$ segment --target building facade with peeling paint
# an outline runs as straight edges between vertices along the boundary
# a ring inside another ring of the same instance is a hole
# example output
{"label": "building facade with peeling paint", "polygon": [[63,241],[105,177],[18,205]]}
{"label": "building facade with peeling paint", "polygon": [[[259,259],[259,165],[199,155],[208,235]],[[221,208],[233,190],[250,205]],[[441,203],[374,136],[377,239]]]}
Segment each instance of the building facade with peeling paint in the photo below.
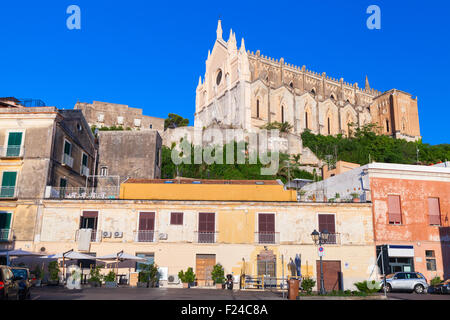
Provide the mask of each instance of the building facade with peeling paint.
{"label": "building facade with peeling paint", "polygon": [[375,163],[371,163],[325,180],[308,185],[303,188],[307,195],[315,194],[319,198],[323,196],[330,198],[339,193],[341,198],[348,198],[350,193],[358,193],[361,200],[367,199],[372,202],[374,233],[374,237],[378,253],[384,248],[385,258],[388,262],[386,272],[417,271],[423,273],[428,280],[437,276],[446,279],[450,276],[450,225],[449,220],[450,202],[450,168],[437,166],[427,166]]}
{"label": "building facade with peeling paint", "polygon": [[[197,277],[198,286],[213,286],[210,273],[214,264],[219,263],[224,266],[225,274],[233,274],[238,279],[243,274],[253,278],[264,275],[268,285],[275,285],[279,278],[292,274],[287,265],[298,253],[301,258],[302,275],[318,278],[318,248],[312,241],[311,234],[315,229],[321,231],[326,228],[331,234],[325,247],[324,266],[326,290],[354,289],[353,283],[377,276],[372,220],[371,203],[298,203],[290,190],[286,191],[276,182],[234,181],[197,181],[146,183],[140,180],[121,185],[121,200],[77,200],[73,199],[55,200],[44,200],[40,208],[41,215],[36,234],[38,240],[28,244],[33,250],[48,253],[62,252],[72,249],[98,256],[123,251],[127,253],[142,256],[157,264],[163,274],[161,286],[182,286],[177,280],[178,271],[192,267]],[[132,278],[134,273],[139,270],[139,264],[122,262],[119,267],[121,273]],[[81,229],[93,229],[87,244],[80,239]],[[261,193],[266,200],[261,199]]]}

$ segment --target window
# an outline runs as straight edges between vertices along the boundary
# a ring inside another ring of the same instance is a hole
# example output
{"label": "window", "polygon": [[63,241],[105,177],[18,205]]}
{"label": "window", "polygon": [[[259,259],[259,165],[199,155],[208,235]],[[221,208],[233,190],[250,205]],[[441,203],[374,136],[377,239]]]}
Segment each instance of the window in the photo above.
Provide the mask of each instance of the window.
{"label": "window", "polygon": [[259,98],[256,102],[256,117],[259,118],[260,114],[259,109],[260,105]]}
{"label": "window", "polygon": [[152,129],[152,124],[151,125],[150,123],[149,128]]}
{"label": "window", "polygon": [[122,116],[118,116],[117,119],[117,123],[120,125],[122,125],[124,120]]}
{"label": "window", "polygon": [[386,131],[389,132],[389,122],[386,118]]}
{"label": "window", "polygon": [[[82,154],[82,164],[81,173],[84,174],[86,174],[83,172],[83,168],[88,168],[88,158],[87,154],[83,153]],[[88,171],[86,175],[90,174],[89,173],[89,171]]]}
{"label": "window", "polygon": [[68,155],[69,156],[71,155],[72,151],[72,144],[70,142],[66,141],[64,143],[64,154]]}
{"label": "window", "polygon": [[80,132],[82,132],[83,129],[81,124],[79,123],[77,123],[77,130]]}
{"label": "window", "polygon": [[332,134],[331,133],[330,122],[330,118],[327,118],[327,121],[328,135]]}
{"label": "window", "polygon": [[215,213],[199,213],[199,217],[198,234],[199,235],[198,240],[199,243],[214,243],[215,222]]}
{"label": "window", "polygon": [[21,132],[9,132],[8,139],[8,143],[6,152],[6,156],[9,157],[17,157],[19,156],[21,152],[22,138],[23,133]]}
{"label": "window", "polygon": [[104,120],[104,114],[98,114],[97,121],[99,122],[103,122]]}
{"label": "window", "polygon": [[388,212],[389,224],[400,224],[402,223],[401,218],[400,196],[396,195],[389,195],[388,198]]}
{"label": "window", "polygon": [[335,215],[331,214],[320,214],[318,215],[319,227],[319,232],[323,232],[327,230],[329,234],[328,238],[327,243],[333,244],[336,243],[335,222]]}
{"label": "window", "polygon": [[82,215],[80,219],[80,229],[92,229],[91,237],[91,241],[96,241],[97,237],[97,232],[98,212],[96,211],[83,211]]}
{"label": "window", "polygon": [[217,74],[216,81],[216,85],[218,86],[221,82],[222,76],[222,72],[220,69]]}
{"label": "window", "polygon": [[305,112],[305,128],[308,129],[309,129],[308,118],[308,112]]}
{"label": "window", "polygon": [[0,241],[5,241],[9,240],[10,231],[11,227],[11,223],[12,213],[6,212],[0,212]]}
{"label": "window", "polygon": [[171,212],[171,216],[170,223],[172,225],[182,225],[183,223],[183,212]]}
{"label": "window", "polygon": [[61,188],[65,188],[67,185],[67,180],[63,178],[60,178],[60,186]]}
{"label": "window", "polygon": [[258,217],[258,225],[259,229],[258,236],[258,242],[261,243],[275,243],[275,214],[259,214]]}
{"label": "window", "polygon": [[106,166],[102,166],[100,170],[100,175],[103,176],[108,176],[108,167]]}
{"label": "window", "polygon": [[441,225],[440,212],[439,198],[428,198],[429,219],[429,224],[432,225]]}
{"label": "window", "polygon": [[284,106],[281,106],[281,123],[284,123]]}
{"label": "window", "polygon": [[138,238],[138,242],[153,242],[154,240],[154,231],[155,217],[155,213],[153,212],[140,212],[139,217],[139,225]]}
{"label": "window", "polygon": [[436,263],[435,254],[434,250],[427,250],[425,251],[426,259],[427,271],[436,271]]}
{"label": "window", "polygon": [[2,175],[2,181],[0,193],[0,198],[13,198],[15,195],[15,188],[16,184],[17,172],[10,172],[4,171]]}
{"label": "window", "polygon": [[154,253],[136,253],[136,256],[141,257],[146,259],[146,261],[144,262],[137,262],[136,265],[136,272],[137,272],[141,271],[144,265],[149,265],[154,264]]}

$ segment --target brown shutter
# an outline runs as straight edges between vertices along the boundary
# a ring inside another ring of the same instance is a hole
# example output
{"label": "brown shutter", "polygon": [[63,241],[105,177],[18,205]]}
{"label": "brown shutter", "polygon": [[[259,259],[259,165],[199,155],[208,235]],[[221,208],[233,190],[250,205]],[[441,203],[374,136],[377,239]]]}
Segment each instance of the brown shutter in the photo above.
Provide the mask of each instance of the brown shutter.
{"label": "brown shutter", "polygon": [[389,223],[393,223],[400,224],[401,222],[401,213],[400,200],[400,196],[396,195],[389,195],[388,198],[388,207]]}
{"label": "brown shutter", "polygon": [[153,231],[154,229],[154,220],[155,216],[154,212],[141,212],[139,216],[139,230],[142,231]]}
{"label": "brown shutter", "polygon": [[271,232],[275,232],[275,215],[273,214],[259,214],[259,232],[267,232],[267,233]]}
{"label": "brown shutter", "polygon": [[98,211],[83,211],[82,216],[86,218],[97,218],[98,216]]}
{"label": "brown shutter", "polygon": [[330,233],[335,233],[335,216],[331,214],[319,214],[319,232],[324,232],[322,231],[326,230]]}
{"label": "brown shutter", "polygon": [[440,220],[440,215],[439,198],[428,198],[429,214],[429,224],[434,225],[440,225],[441,221]]}
{"label": "brown shutter", "polygon": [[199,232],[214,232],[215,230],[215,214],[213,213],[199,213]]}
{"label": "brown shutter", "polygon": [[170,224],[177,225],[182,225],[183,223],[183,213],[181,212],[172,212],[171,215],[171,219]]}

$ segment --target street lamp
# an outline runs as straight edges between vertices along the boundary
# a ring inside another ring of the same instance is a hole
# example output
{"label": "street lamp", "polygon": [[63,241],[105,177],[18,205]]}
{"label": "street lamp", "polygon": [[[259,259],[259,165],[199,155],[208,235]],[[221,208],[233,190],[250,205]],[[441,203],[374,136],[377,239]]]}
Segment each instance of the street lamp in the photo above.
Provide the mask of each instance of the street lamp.
{"label": "street lamp", "polygon": [[[311,236],[315,244],[321,246],[325,243],[327,242],[329,234],[326,228],[323,232],[319,232],[315,229],[311,234]],[[324,287],[323,266],[322,259],[322,255],[320,255],[320,294],[322,295],[326,294],[325,288]]]}

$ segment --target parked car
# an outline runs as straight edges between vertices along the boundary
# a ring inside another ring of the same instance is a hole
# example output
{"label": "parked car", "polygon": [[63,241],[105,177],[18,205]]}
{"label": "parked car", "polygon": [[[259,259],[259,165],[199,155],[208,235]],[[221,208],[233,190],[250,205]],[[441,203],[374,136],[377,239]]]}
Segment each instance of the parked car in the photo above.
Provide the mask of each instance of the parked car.
{"label": "parked car", "polygon": [[[419,294],[426,293],[428,288],[427,280],[421,273],[417,272],[398,272],[394,274],[390,274],[386,276],[386,292],[397,291],[407,291],[414,292]],[[384,281],[381,280],[382,290],[384,290]]]}
{"label": "parked car", "polygon": [[28,268],[20,267],[11,267],[11,271],[13,272],[15,278],[19,285],[19,295],[22,300],[31,298],[30,297],[30,289],[32,285],[32,282],[29,269]]}
{"label": "parked car", "polygon": [[19,293],[19,286],[18,282],[13,273],[10,267],[4,265],[0,265],[0,299],[5,300],[11,299],[15,300],[19,300],[20,296]]}
{"label": "parked car", "polygon": [[450,279],[448,279],[436,285],[432,286],[432,293],[445,294],[450,294]]}

